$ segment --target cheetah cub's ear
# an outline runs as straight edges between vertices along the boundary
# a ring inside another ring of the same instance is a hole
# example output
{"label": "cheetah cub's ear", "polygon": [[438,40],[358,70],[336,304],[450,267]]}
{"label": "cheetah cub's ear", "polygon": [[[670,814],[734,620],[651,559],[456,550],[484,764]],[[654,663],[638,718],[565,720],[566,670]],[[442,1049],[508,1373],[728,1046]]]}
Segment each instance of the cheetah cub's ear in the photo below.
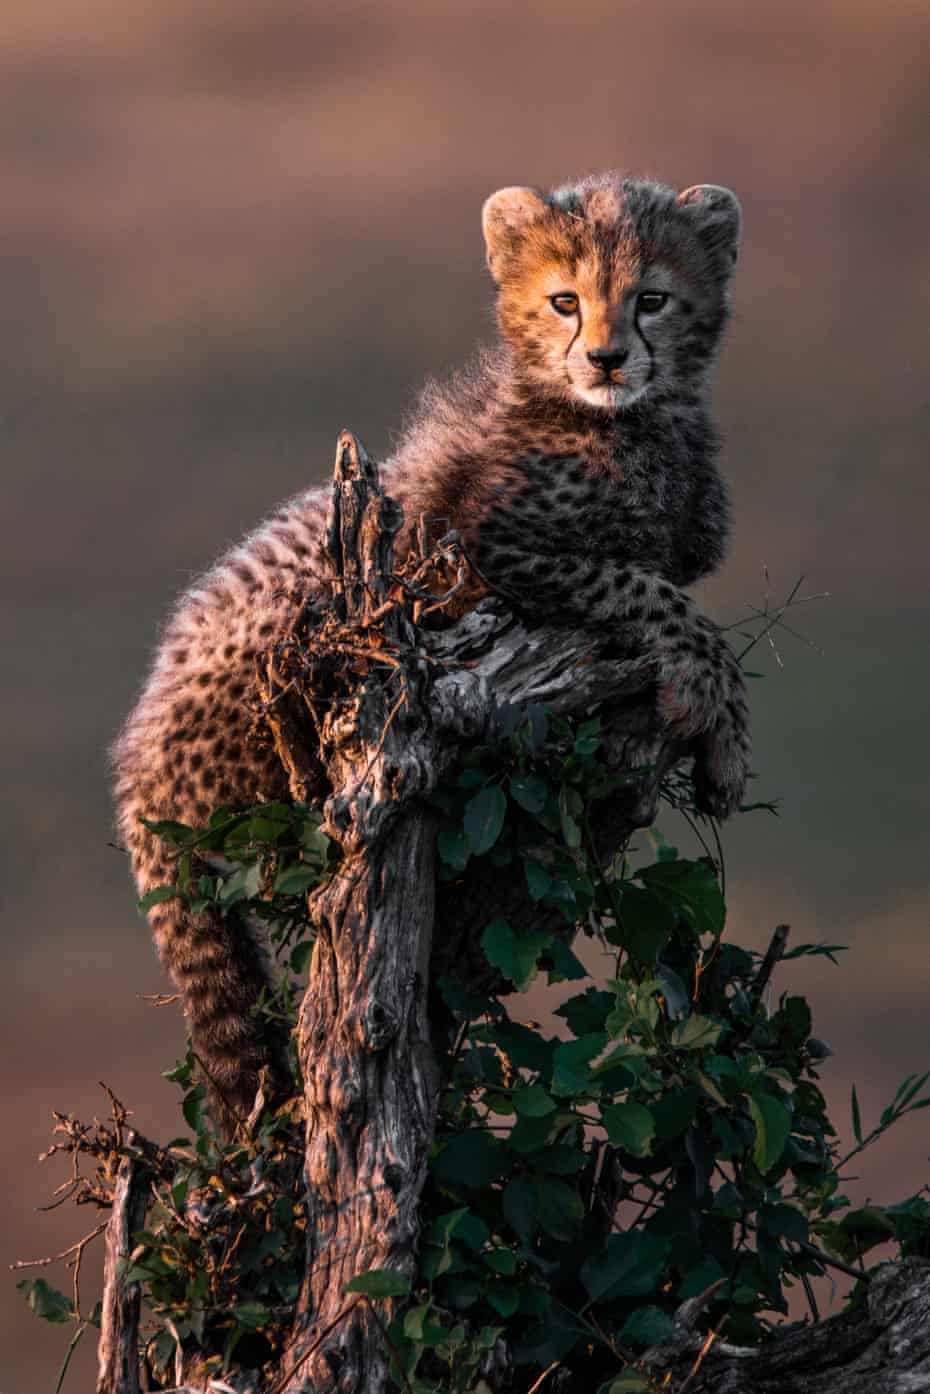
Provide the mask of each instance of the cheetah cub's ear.
{"label": "cheetah cub's ear", "polygon": [[729,257],[731,265],[735,265],[739,254],[742,220],[741,206],[735,194],[725,187],[713,185],[697,185],[680,192],[677,200],[679,204],[693,208],[699,234],[707,244],[722,251]]}
{"label": "cheetah cub's ear", "polygon": [[515,186],[502,189],[493,194],[485,201],[482,211],[482,225],[486,246],[488,267],[493,277],[499,281],[505,262],[515,249],[526,226],[544,216],[549,210],[549,206],[542,194],[533,188]]}

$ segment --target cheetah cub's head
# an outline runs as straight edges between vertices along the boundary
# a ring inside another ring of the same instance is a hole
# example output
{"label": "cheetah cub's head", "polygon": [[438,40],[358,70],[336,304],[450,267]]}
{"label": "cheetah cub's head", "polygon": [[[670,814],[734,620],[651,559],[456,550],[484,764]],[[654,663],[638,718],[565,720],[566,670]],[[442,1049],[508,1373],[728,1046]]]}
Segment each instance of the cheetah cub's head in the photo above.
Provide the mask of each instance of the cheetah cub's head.
{"label": "cheetah cub's head", "polygon": [[727,288],[738,254],[741,223],[740,203],[729,189],[703,184],[680,192],[655,183],[608,174],[545,194],[527,187],[504,188],[491,196],[483,207],[483,224],[489,268],[498,286],[498,319],[502,335],[514,350],[517,364],[535,386],[607,414],[622,411],[644,396],[672,395],[687,383],[699,385],[711,362],[727,318]]}

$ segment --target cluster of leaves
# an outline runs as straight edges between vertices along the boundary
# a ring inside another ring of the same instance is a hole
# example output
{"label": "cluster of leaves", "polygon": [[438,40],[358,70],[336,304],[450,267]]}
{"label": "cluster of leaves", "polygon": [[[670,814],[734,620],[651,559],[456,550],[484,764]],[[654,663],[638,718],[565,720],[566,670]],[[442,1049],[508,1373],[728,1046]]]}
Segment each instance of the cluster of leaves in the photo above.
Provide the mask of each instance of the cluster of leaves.
{"label": "cluster of leaves", "polygon": [[305,1207],[300,1188],[301,1132],[286,1109],[264,1115],[254,1133],[244,1142],[225,1143],[218,1139],[202,1109],[202,1086],[196,1081],[194,1056],[189,1049],[186,1058],[165,1076],[183,1089],[182,1111],[195,1136],[173,1140],[153,1167],[151,1157],[139,1159],[151,1168],[151,1200],[144,1230],[137,1232],[127,1279],[139,1282],[154,1325],[144,1353],[152,1374],[170,1386],[177,1356],[194,1348],[205,1353],[202,1370],[212,1376],[228,1369],[233,1362],[256,1369],[281,1352],[290,1329],[301,1276],[304,1245]]}
{"label": "cluster of leaves", "polygon": [[[143,1355],[152,1377],[172,1386],[176,1359],[196,1349],[204,1353],[203,1372],[215,1375],[235,1362],[256,1368],[278,1351],[292,1321],[304,1246],[305,1210],[299,1184],[303,1140],[287,1109],[265,1114],[247,1140],[228,1144],[217,1136],[203,1107],[204,1093],[190,1046],[185,1058],[164,1076],[182,1088],[181,1112],[193,1135],[144,1152],[125,1148],[147,1170],[152,1196],[144,1230],[138,1232],[128,1277],[139,1282],[151,1321]],[[195,912],[210,909],[225,917],[247,916],[260,922],[280,968],[274,988],[264,993],[255,1010],[293,1026],[299,981],[305,973],[314,942],[306,895],[329,876],[337,854],[315,808],[274,803],[241,810],[218,808],[202,830],[171,820],[145,822],[171,849],[177,879],[154,889],[139,902],[141,912],[177,896]],[[18,1284],[35,1314],[53,1322],[77,1322],[79,1335],[100,1316],[82,1318],[68,1297],[38,1278]]]}
{"label": "cluster of leaves", "polygon": [[[146,1312],[140,1354],[151,1388],[175,1387],[179,1365],[217,1378],[234,1364],[255,1370],[280,1356],[290,1332],[303,1269],[307,1212],[301,1183],[302,1133],[289,1107],[266,1111],[247,1139],[228,1143],[218,1138],[202,1108],[203,1088],[196,1078],[196,1061],[189,1047],[185,1058],[164,1076],[183,1089],[181,1108],[193,1136],[181,1136],[161,1147],[140,1139],[114,1144],[113,1135],[99,1125],[87,1151],[105,1159],[110,1173],[123,1156],[136,1162],[149,1195],[144,1228],[135,1233],[125,1278],[140,1285]],[[79,1314],[73,1300],[41,1279],[27,1279],[18,1285],[35,1314],[51,1322],[78,1324],[57,1385],[60,1390],[72,1351],[88,1326],[99,1326],[100,1303],[89,1316]]]}
{"label": "cluster of leaves", "polygon": [[[727,1315],[728,1339],[755,1343],[787,1308],[787,1289],[824,1271],[825,1253],[860,1252],[867,1212],[847,1214],[834,1132],[817,1081],[817,1066],[829,1051],[811,1035],[811,1014],[803,997],[784,996],[769,1010],[756,988],[760,955],[722,941],[726,909],[712,858],[687,859],[653,833],[656,860],[644,866],[625,854],[605,868],[596,853],[597,803],[617,785],[602,763],[597,720],[575,727],[538,711],[502,713],[503,745],[472,752],[453,786],[442,791],[439,848],[446,878],[467,878],[470,859],[486,857],[522,876],[542,922],[551,923],[553,907],[565,918],[563,931],[492,921],[482,939],[489,962],[521,993],[544,971],[550,983],[572,981],[578,989],[556,1010],[565,1027],[557,1037],[519,1019],[521,999],[470,996],[450,980],[441,985],[454,1025],[444,1078],[440,1128],[423,1209],[429,1217],[411,1306],[394,1324],[398,1387],[424,1394],[473,1391],[498,1337],[504,1336],[513,1361],[540,1370],[557,1361],[586,1387],[612,1393],[648,1387],[634,1371],[637,1353],[671,1335],[676,1306],[718,1283],[711,1316]],[[868,1221],[881,1240],[917,1235],[927,1202],[918,1196]],[[866,1145],[909,1109],[925,1106],[924,1077],[907,1080]],[[570,944],[577,925],[593,937],[585,959],[608,958],[596,983]],[[835,946],[807,945],[791,954],[833,954]]]}
{"label": "cluster of leaves", "polygon": [[[584,1388],[614,1394],[648,1388],[636,1369],[638,1354],[671,1334],[676,1306],[716,1284],[708,1320],[727,1318],[727,1339],[754,1343],[786,1312],[788,1290],[822,1272],[832,1256],[849,1263],[888,1238],[910,1253],[926,1244],[930,1206],[921,1195],[892,1207],[851,1210],[842,1188],[845,1165],[905,1113],[927,1106],[926,1075],[906,1080],[874,1129],[864,1134],[853,1095],[854,1148],[842,1157],[816,1078],[827,1049],[813,1035],[805,999],[787,994],[769,1005],[759,983],[760,955],[725,941],[719,858],[682,856],[653,831],[651,860],[625,851],[605,866],[597,848],[598,804],[632,776],[607,770],[597,718],[576,726],[532,708],[501,710],[495,741],[474,751],[436,798],[441,877],[466,895],[473,865],[485,859],[523,879],[531,912],[525,924],[494,918],[481,936],[485,956],[513,992],[483,996],[448,978],[440,984],[449,1022],[439,1126],[422,1203],[423,1234],[416,1276],[373,1270],[349,1286],[373,1299],[405,1297],[389,1328],[395,1383],[409,1394],[475,1394],[502,1347],[531,1379],[556,1361]],[[288,1112],[265,1116],[248,1142],[220,1143],[205,1118],[191,1053],[169,1076],[184,1089],[182,1111],[193,1136],[170,1143],[152,1174],[153,1201],[131,1261],[150,1316],[146,1355],[152,1379],[168,1387],[177,1355],[203,1351],[205,1371],[272,1363],[286,1341],[299,1281],[305,1219],[299,1189],[301,1146]],[[178,876],[142,905],[181,894],[193,908],[262,919],[282,963],[282,985],[260,1010],[293,1022],[296,978],[306,966],[312,941],[305,894],[329,874],[334,854],[313,809],[271,805],[240,812],[219,809],[204,831],[166,822],[149,825],[176,850]],[[521,995],[541,977],[568,986],[556,1035],[525,1020]],[[34,1283],[25,1290],[34,1310],[54,1321],[73,1318],[68,1298]],[[834,955],[836,946],[802,945],[783,956]],[[692,815],[679,777],[669,802]]]}

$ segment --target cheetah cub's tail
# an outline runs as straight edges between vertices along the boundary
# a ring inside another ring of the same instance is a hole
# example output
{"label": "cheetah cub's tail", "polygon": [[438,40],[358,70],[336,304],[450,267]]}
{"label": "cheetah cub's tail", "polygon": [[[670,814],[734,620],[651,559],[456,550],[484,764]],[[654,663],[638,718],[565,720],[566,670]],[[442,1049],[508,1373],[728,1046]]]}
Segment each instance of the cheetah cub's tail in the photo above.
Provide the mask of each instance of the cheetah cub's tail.
{"label": "cheetah cub's tail", "polygon": [[[150,908],[148,918],[160,957],[182,996],[194,1051],[205,1079],[209,1111],[227,1139],[239,1135],[253,1108],[263,1067],[273,1095],[285,1092],[289,1078],[285,1034],[254,1012],[261,992],[271,984],[266,957],[245,919],[233,913],[222,917],[212,912],[193,913],[181,899],[174,897]],[[143,806],[148,789],[130,724],[114,751],[118,772],[116,795],[120,841],[129,854],[140,897],[159,886],[173,884],[177,874],[166,845],[146,829],[139,819],[178,818],[178,807]]]}

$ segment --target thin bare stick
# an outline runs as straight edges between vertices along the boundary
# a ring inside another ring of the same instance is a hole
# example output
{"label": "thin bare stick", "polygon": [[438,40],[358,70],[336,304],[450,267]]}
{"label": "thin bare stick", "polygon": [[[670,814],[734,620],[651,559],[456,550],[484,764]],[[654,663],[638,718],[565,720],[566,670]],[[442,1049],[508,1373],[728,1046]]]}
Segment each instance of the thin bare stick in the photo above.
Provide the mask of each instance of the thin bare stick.
{"label": "thin bare stick", "polygon": [[688,1375],[680,1387],[678,1394],[684,1394],[690,1384],[694,1381],[705,1358],[717,1337],[720,1325],[709,1332],[693,1365]]}
{"label": "thin bare stick", "polygon": [[561,1362],[556,1360],[537,1378],[527,1391],[527,1394],[535,1394],[540,1388],[549,1375],[555,1371],[560,1366]]}
{"label": "thin bare stick", "polygon": [[394,1361],[399,1376],[409,1394],[415,1394],[403,1366],[400,1354],[390,1336],[387,1327],[381,1317],[368,1294],[363,1294],[368,1309],[380,1331],[387,1347]]}
{"label": "thin bare stick", "polygon": [[[13,1271],[35,1266],[47,1266],[57,1262],[64,1261],[81,1250],[90,1242],[106,1229],[108,1221],[104,1221],[81,1239],[58,1254],[33,1260],[18,1260],[8,1266]],[[47,1209],[52,1207],[42,1207]]]}
{"label": "thin bare stick", "polygon": [[356,1296],[353,1300],[346,1304],[323,1329],[291,1369],[271,1387],[267,1394],[280,1394],[293,1377],[317,1350],[323,1341],[361,1301],[361,1296]]}

